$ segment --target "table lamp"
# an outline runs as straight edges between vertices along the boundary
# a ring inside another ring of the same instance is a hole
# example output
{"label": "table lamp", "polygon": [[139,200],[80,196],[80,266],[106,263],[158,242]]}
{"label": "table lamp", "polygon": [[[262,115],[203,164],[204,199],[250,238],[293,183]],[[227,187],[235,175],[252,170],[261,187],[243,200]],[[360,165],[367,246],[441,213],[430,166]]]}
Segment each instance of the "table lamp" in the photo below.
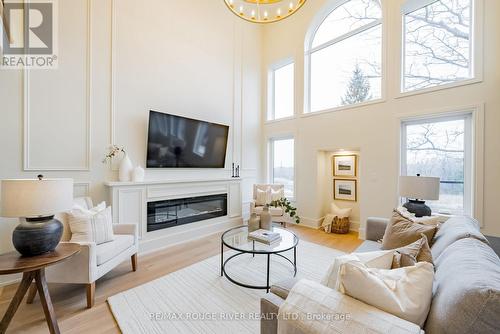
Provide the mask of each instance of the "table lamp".
{"label": "table lamp", "polygon": [[399,196],[407,198],[408,200],[403,206],[410,212],[415,214],[416,217],[429,216],[432,214],[431,209],[425,204],[425,200],[439,200],[440,182],[440,178],[436,177],[423,177],[418,174],[415,176],[399,176]]}
{"label": "table lamp", "polygon": [[0,216],[10,218],[20,218],[20,223],[13,232],[12,239],[14,246],[18,252],[25,256],[33,256],[52,251],[56,248],[62,236],[63,226],[61,222],[54,218],[55,214],[71,209],[73,201],[73,179],[44,179],[41,175],[36,179],[13,179],[1,181]]}

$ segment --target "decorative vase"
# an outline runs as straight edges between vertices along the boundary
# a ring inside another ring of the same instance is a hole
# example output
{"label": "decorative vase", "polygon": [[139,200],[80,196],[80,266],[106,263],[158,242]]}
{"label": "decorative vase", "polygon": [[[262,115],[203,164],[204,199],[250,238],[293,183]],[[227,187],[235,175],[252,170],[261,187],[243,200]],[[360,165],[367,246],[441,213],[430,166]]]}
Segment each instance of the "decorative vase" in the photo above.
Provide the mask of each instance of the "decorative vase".
{"label": "decorative vase", "polygon": [[256,213],[252,213],[248,221],[248,229],[249,233],[250,233],[256,230],[260,229],[260,220]]}
{"label": "decorative vase", "polygon": [[269,211],[269,207],[265,206],[260,216],[260,228],[268,230],[272,230],[272,219],[271,215]]}
{"label": "decorative vase", "polygon": [[132,181],[135,182],[140,182],[144,181],[145,172],[143,168],[140,166],[138,166],[133,170],[132,175]]}
{"label": "decorative vase", "polygon": [[133,171],[133,166],[128,154],[125,153],[119,167],[119,181],[122,182],[126,182],[130,181],[131,175],[132,169]]}

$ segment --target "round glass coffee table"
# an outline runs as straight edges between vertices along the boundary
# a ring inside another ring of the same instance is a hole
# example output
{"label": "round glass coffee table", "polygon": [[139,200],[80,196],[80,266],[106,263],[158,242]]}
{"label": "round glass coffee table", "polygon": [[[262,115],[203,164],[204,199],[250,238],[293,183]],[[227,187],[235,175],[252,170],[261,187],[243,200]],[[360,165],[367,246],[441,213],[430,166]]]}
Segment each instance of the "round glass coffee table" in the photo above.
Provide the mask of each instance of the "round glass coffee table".
{"label": "round glass coffee table", "polygon": [[[271,255],[276,255],[281,257],[288,261],[293,266],[294,274],[294,278],[297,272],[296,257],[297,259],[296,248],[300,239],[292,232],[278,227],[273,227],[273,231],[281,234],[281,240],[270,245],[249,239],[247,226],[239,226],[224,232],[221,238],[221,276],[224,276],[233,283],[246,288],[257,289],[264,289],[269,293],[270,285],[269,281],[270,265],[270,261]],[[225,269],[228,262],[244,254],[252,254],[253,258],[256,255],[267,255],[266,285],[251,285],[240,282],[229,276]],[[232,255],[224,261],[224,246],[236,251],[237,253]],[[281,253],[288,251],[293,249],[293,261]]]}

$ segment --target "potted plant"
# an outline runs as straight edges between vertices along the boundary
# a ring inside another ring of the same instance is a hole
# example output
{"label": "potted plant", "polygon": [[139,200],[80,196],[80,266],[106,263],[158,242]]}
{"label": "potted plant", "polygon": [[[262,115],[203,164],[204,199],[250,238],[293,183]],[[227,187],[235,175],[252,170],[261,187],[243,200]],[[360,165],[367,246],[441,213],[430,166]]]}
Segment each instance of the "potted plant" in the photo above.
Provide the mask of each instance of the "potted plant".
{"label": "potted plant", "polygon": [[283,208],[286,214],[289,214],[290,217],[295,220],[295,223],[299,224],[300,222],[300,218],[297,214],[297,208],[291,205],[291,203],[287,198],[283,197],[281,199],[275,200],[270,203],[270,206]]}

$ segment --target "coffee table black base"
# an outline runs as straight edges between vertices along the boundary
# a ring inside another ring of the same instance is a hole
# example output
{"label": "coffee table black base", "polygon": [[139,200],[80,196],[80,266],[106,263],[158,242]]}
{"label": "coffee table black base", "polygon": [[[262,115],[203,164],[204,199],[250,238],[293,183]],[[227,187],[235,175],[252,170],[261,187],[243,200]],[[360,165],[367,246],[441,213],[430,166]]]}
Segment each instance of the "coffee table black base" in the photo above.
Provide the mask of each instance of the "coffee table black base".
{"label": "coffee table black base", "polygon": [[[262,253],[250,251],[246,252],[242,251],[232,255],[224,261],[224,257],[223,253],[224,247],[224,243],[221,242],[221,277],[225,277],[231,282],[239,286],[252,289],[264,289],[269,293],[270,285],[269,279],[270,277],[270,259],[271,255],[276,255],[281,257],[288,261],[293,267],[294,271],[293,277],[295,277],[297,272],[296,257],[296,247],[293,248],[294,253],[294,257],[293,261],[281,254],[277,253]],[[229,276],[225,270],[226,265],[231,259],[244,254],[252,254],[252,256],[259,255],[267,255],[266,286],[260,285],[251,285],[240,282]]]}

